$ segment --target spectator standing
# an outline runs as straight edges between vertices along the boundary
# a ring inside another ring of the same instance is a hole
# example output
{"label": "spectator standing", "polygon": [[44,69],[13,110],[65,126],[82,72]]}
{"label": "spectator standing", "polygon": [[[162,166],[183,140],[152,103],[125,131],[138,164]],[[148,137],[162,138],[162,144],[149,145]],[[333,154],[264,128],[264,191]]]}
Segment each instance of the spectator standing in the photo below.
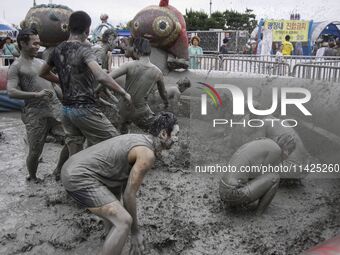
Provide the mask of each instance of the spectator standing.
{"label": "spectator standing", "polygon": [[297,42],[295,46],[295,55],[301,56],[302,54],[303,56],[303,51],[302,42]]}
{"label": "spectator standing", "polygon": [[292,53],[294,49],[294,48],[291,42],[290,41],[290,36],[288,35],[285,36],[285,41],[281,44],[283,44],[283,48],[282,53],[284,56],[288,55],[292,55]]}
{"label": "spectator standing", "polygon": [[227,39],[229,38],[224,38],[223,41],[223,43],[220,48],[219,51],[220,54],[228,54],[228,45],[227,45],[229,40]]}
{"label": "spectator standing", "polygon": [[317,58],[321,58],[321,57],[325,56],[325,52],[328,47],[328,43],[326,42],[322,42],[321,47],[317,50],[316,55]]}
{"label": "spectator standing", "polygon": [[191,45],[188,50],[189,50],[189,56],[190,60],[189,64],[189,68],[194,69],[199,69],[200,67],[200,60],[198,57],[198,56],[203,55],[203,49],[199,46],[200,42],[200,38],[197,36],[193,36],[191,40]]}
{"label": "spectator standing", "polygon": [[336,44],[334,40],[331,40],[330,42],[329,40],[328,47],[325,49],[324,56],[336,56],[337,54],[337,50],[335,48]]}
{"label": "spectator standing", "polygon": [[9,37],[7,37],[3,40],[5,40],[5,44],[3,46],[3,50],[2,48],[3,54],[4,56],[5,54],[5,66],[7,66],[11,65],[14,61],[14,57],[19,57],[19,53],[18,53],[14,44],[13,43],[11,38]]}
{"label": "spectator standing", "polygon": [[336,52],[336,56],[340,56],[340,38],[337,38],[336,40],[336,44],[335,48]]}

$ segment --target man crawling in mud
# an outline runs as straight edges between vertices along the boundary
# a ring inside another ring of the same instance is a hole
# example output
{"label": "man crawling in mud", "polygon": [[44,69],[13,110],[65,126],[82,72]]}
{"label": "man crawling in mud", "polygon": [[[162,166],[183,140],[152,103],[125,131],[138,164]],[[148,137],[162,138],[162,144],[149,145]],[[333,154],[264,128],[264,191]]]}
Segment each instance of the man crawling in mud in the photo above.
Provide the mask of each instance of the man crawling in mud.
{"label": "man crawling in mud", "polygon": [[[166,112],[162,112],[154,118],[154,120],[150,127],[150,135],[138,134],[128,134],[115,137],[88,148],[74,155],[67,161],[63,167],[61,176],[63,184],[68,193],[83,207],[88,209],[93,213],[103,218],[107,229],[109,231],[100,254],[105,255],[121,254],[122,250],[131,229],[131,245],[130,254],[142,254],[144,247],[141,233],[139,232],[137,218],[136,195],[145,175],[152,167],[156,156],[164,149],[169,149],[177,139],[177,135],[179,131],[176,118],[172,113]],[[123,192],[123,205],[121,204],[120,199]]]}
{"label": "man crawling in mud", "polygon": [[[42,181],[36,177],[39,159],[42,152],[46,137],[50,129],[55,125],[60,124],[61,118],[61,105],[57,97],[62,97],[60,88],[54,84],[47,81],[39,77],[40,70],[45,62],[35,57],[40,47],[40,40],[37,31],[30,29],[20,30],[17,40],[21,53],[20,57],[13,63],[9,69],[8,78],[8,93],[11,98],[24,99],[25,103],[22,113],[22,120],[26,126],[28,145],[29,149],[26,161],[27,167],[29,173],[28,180],[33,180],[37,182]],[[60,155],[58,166],[61,166],[64,161],[68,158],[68,150],[65,145]]]}
{"label": "man crawling in mud", "polygon": [[151,110],[147,102],[147,98],[156,84],[160,95],[166,108],[168,107],[168,100],[163,79],[163,75],[160,69],[150,62],[151,47],[149,41],[144,38],[136,38],[133,42],[133,53],[138,60],[132,61],[122,65],[118,68],[110,73],[110,76],[115,79],[126,74],[126,80],[125,89],[131,96],[134,108],[133,112],[123,104],[120,104],[121,126],[121,133],[127,133],[129,123],[132,122],[145,131],[147,131],[152,123],[155,115]]}
{"label": "man crawling in mud", "polygon": [[289,134],[283,134],[277,138],[276,142],[271,139],[265,138],[260,138],[245,144],[242,146],[234,153],[229,162],[230,166],[234,166],[236,170],[235,172],[231,171],[224,174],[220,179],[219,190],[220,196],[227,206],[233,207],[247,205],[258,200],[257,211],[257,215],[262,214],[274,197],[278,188],[280,178],[279,174],[273,173],[262,174],[260,173],[246,173],[243,168],[256,165],[259,166],[277,165],[287,158],[294,150],[296,146],[295,140],[293,136]]}

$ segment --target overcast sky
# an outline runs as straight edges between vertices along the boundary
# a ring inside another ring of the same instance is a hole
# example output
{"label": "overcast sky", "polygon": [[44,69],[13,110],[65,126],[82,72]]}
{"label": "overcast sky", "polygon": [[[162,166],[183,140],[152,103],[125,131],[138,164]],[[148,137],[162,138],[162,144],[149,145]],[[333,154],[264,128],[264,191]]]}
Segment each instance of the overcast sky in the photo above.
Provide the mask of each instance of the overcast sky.
{"label": "overcast sky", "polygon": [[[261,0],[212,0],[212,11],[223,11],[227,9],[233,9],[239,11],[243,11],[247,8],[253,9],[258,19],[263,18],[288,19],[291,12],[296,11],[300,13],[302,19],[313,19],[314,21],[333,20],[340,20],[340,0],[326,0],[322,1],[318,0]],[[67,6],[74,10],[83,10],[89,13],[93,20],[93,27],[100,23],[99,17],[101,13],[107,13],[109,16],[109,22],[114,24],[125,23],[131,19],[142,8],[149,5],[158,5],[159,0],[68,0],[51,0],[55,4],[62,4]],[[33,0],[1,0],[0,9],[0,17],[5,19],[10,23],[19,24],[33,4]],[[208,13],[210,0],[170,0],[170,4],[174,6],[184,13],[185,9],[202,10]],[[37,4],[45,4],[51,2],[48,0],[36,0]]]}

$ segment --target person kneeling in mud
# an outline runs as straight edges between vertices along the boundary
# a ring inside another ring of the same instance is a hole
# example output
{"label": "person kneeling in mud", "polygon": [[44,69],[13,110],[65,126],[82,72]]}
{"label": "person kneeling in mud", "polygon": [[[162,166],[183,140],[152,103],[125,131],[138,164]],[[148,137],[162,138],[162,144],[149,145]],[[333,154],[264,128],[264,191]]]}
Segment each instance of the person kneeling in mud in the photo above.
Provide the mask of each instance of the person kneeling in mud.
{"label": "person kneeling in mud", "polygon": [[[103,218],[106,228],[109,231],[100,254],[105,255],[120,254],[131,230],[131,250],[132,254],[141,254],[144,248],[141,234],[138,228],[137,219],[136,194],[141,184],[146,173],[150,170],[154,163],[156,155],[160,155],[161,151],[165,149],[170,149],[174,142],[177,142],[177,136],[179,129],[175,115],[168,112],[162,112],[156,116],[149,130],[150,135],[142,134],[128,134],[115,137],[90,147],[74,155],[67,161],[63,167],[61,176],[63,184],[68,193],[73,198],[83,207],[88,209],[93,213]],[[120,202],[120,196],[123,191],[123,201],[124,207]]]}
{"label": "person kneeling in mud", "polygon": [[[173,111],[176,115],[179,111],[179,107],[181,106],[180,101],[181,94],[186,90],[191,87],[191,81],[186,77],[177,81],[177,86],[169,86],[166,88],[167,96],[169,103],[169,111]],[[156,92],[158,91],[154,91],[154,92],[150,94],[149,100],[150,104],[151,105],[159,104],[159,100],[160,98],[159,93]]]}
{"label": "person kneeling in mud", "polygon": [[219,185],[219,190],[220,196],[227,206],[233,207],[238,206],[243,206],[259,200],[257,207],[257,214],[259,215],[263,213],[274,197],[279,185],[280,176],[276,173],[268,173],[264,174],[258,173],[245,173],[243,168],[250,166],[260,166],[277,165],[288,157],[294,150],[296,146],[295,139],[291,134],[282,134],[276,141],[266,138],[261,138],[245,144],[238,149],[233,155],[230,160],[229,165],[236,167],[237,171],[235,172],[228,172],[221,177]]}

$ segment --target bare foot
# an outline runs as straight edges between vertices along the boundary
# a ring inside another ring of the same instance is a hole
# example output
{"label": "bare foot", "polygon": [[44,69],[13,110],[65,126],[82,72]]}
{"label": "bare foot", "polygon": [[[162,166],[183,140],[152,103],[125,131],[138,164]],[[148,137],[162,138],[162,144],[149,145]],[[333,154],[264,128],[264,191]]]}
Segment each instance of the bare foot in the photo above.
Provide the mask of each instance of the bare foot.
{"label": "bare foot", "polygon": [[37,184],[44,182],[42,181],[44,180],[36,177],[27,176],[26,179],[27,181],[36,183]]}

